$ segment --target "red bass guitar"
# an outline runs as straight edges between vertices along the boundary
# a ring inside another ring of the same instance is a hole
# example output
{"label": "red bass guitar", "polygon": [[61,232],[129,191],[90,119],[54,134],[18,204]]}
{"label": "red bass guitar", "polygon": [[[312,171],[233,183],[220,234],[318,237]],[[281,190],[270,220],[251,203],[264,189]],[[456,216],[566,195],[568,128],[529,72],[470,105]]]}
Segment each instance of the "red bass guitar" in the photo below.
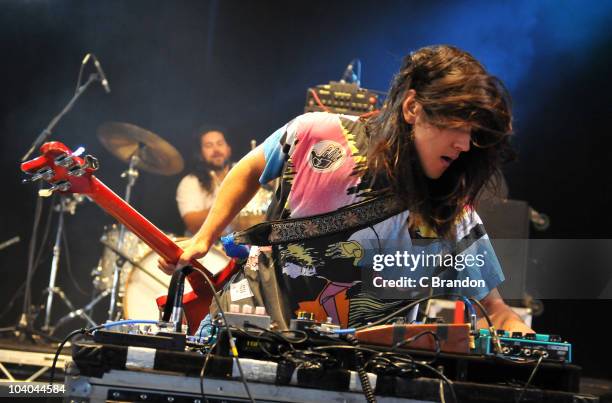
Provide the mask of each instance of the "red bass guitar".
{"label": "red bass guitar", "polygon": [[[57,191],[61,193],[76,193],[86,195],[108,213],[124,225],[159,255],[169,262],[177,262],[183,251],[180,247],[158,228],[111,190],[92,174],[99,168],[98,160],[90,155],[82,157],[74,155],[72,151],[61,142],[47,142],[40,147],[41,156],[21,164],[22,171],[32,176],[27,181],[43,180],[51,184],[50,192]],[[208,313],[213,296],[212,291],[200,274],[195,272],[187,277],[193,291],[184,297],[184,306],[190,333],[194,333],[203,317]],[[223,269],[214,275],[197,261],[193,260],[190,264],[204,271],[217,289],[223,286],[239,268],[233,260]]]}

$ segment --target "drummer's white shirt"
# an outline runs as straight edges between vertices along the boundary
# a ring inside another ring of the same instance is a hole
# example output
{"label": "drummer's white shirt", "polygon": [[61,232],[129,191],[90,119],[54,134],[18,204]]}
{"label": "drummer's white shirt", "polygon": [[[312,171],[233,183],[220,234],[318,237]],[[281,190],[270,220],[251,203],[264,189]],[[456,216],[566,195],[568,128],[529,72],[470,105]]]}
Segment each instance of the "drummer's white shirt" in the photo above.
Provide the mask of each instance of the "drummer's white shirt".
{"label": "drummer's white shirt", "polygon": [[183,217],[188,213],[197,212],[211,208],[218,192],[218,185],[212,193],[205,190],[201,185],[197,177],[192,174],[190,174],[182,178],[177,188],[176,195],[176,199],[180,215]]}

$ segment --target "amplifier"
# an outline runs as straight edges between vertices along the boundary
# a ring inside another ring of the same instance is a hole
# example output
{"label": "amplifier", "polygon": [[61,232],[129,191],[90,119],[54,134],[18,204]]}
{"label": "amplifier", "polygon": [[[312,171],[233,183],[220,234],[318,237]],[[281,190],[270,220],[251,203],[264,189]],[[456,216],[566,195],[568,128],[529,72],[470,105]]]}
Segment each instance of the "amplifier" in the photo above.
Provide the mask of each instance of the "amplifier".
{"label": "amplifier", "polygon": [[357,84],[345,83],[332,81],[328,84],[319,85],[313,88],[308,88],[306,98],[305,112],[324,111],[335,113],[351,115],[360,115],[377,110],[379,100],[379,95],[369,89],[360,88]]}

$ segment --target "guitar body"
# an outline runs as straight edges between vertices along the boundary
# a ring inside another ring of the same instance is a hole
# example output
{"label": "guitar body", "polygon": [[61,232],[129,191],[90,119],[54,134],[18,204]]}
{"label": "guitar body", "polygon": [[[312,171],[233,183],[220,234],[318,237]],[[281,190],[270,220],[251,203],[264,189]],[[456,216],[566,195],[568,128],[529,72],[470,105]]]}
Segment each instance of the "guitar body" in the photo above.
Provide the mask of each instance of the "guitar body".
{"label": "guitar body", "polygon": [[[94,176],[93,172],[97,169],[97,160],[89,155],[84,158],[73,155],[72,151],[61,142],[47,142],[40,147],[41,156],[29,161],[22,163],[21,168],[23,172],[33,175],[33,180],[42,179],[50,183],[62,193],[76,193],[88,196],[105,211],[124,225],[153,250],[167,261],[176,263],[183,252],[181,248],[157,227]],[[193,290],[184,296],[185,309],[190,333],[194,333],[200,322],[208,312],[213,296],[212,291],[199,272],[195,272],[187,277]],[[192,260],[191,265],[204,271],[216,289],[222,287],[237,270],[237,266],[233,260],[222,270],[214,276],[203,266],[198,261]],[[158,299],[158,304],[163,300]]]}

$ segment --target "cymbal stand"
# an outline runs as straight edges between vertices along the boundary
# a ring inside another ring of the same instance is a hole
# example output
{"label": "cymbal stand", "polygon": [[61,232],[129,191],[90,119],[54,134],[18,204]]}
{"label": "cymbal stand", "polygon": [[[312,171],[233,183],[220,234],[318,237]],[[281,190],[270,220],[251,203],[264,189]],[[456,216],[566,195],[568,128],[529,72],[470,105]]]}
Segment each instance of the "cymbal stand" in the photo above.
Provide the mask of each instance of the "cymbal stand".
{"label": "cymbal stand", "polygon": [[[61,245],[65,224],[63,215],[67,212],[74,216],[78,204],[83,201],[83,196],[66,196],[62,195],[59,202],[53,209],[58,212],[58,221],[55,240],[53,248],[53,256],[51,264],[51,269],[48,287],[45,291],[47,294],[44,323],[41,330],[50,334],[53,333],[54,328],[50,326],[54,295],[58,295],[71,310],[74,310],[74,306],[65,294],[60,287],[56,287],[56,281],[61,255]],[[96,323],[84,312],[80,312],[79,315],[95,327]]]}
{"label": "cymbal stand", "polygon": [[88,304],[81,308],[77,309],[71,304],[69,300],[63,298],[63,293],[60,289],[60,295],[66,304],[71,311],[67,314],[61,318],[57,320],[55,328],[58,328],[70,320],[76,317],[80,317],[84,319],[88,322],[93,326],[97,325],[89,315],[87,312],[91,312],[95,305],[96,305],[107,296],[110,294],[110,290],[105,290],[101,293],[95,296]]}
{"label": "cymbal stand", "polygon": [[[110,304],[108,312],[108,320],[118,320],[121,313],[116,310],[118,298],[121,272],[122,267],[126,260],[117,254],[117,260],[115,261],[113,275],[113,283],[110,292]],[[131,157],[130,160],[128,169],[120,175],[123,178],[127,178],[127,182],[125,196],[125,201],[130,204],[131,192],[139,175],[139,173],[136,167],[140,160],[139,155],[145,144],[139,144],[138,148]],[[126,229],[124,225],[120,224],[119,229],[119,233],[116,247],[118,251],[122,249]]]}

